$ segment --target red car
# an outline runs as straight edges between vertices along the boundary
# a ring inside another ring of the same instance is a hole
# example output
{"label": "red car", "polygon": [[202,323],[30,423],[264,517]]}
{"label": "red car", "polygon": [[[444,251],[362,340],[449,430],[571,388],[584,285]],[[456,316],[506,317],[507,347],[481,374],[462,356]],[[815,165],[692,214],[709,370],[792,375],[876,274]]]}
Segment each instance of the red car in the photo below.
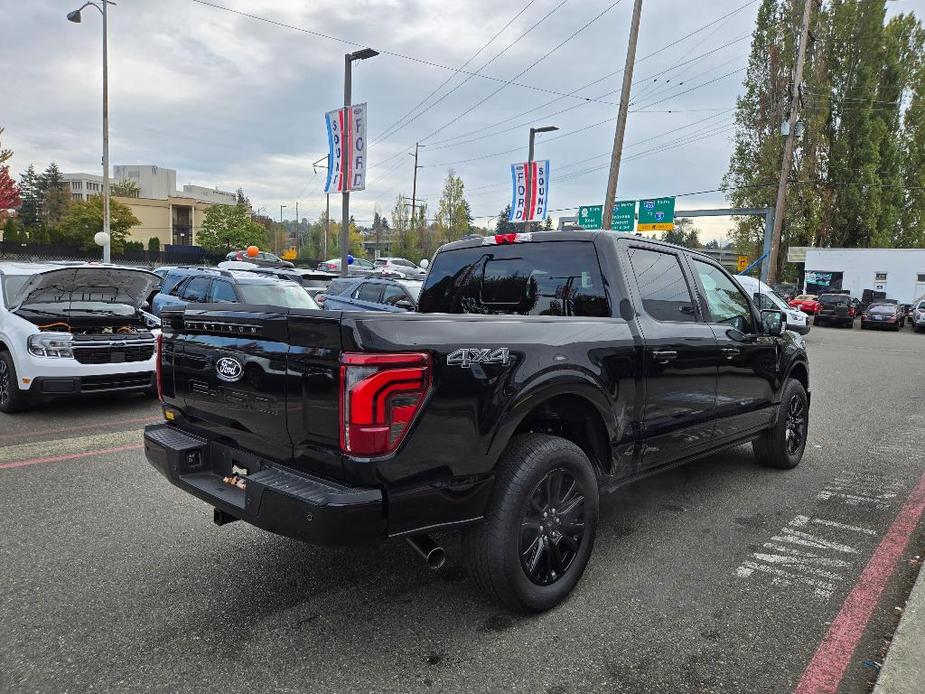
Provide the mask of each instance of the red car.
{"label": "red car", "polygon": [[789,306],[796,308],[810,315],[814,315],[819,311],[821,306],[818,300],[818,295],[803,294],[797,296],[789,302]]}

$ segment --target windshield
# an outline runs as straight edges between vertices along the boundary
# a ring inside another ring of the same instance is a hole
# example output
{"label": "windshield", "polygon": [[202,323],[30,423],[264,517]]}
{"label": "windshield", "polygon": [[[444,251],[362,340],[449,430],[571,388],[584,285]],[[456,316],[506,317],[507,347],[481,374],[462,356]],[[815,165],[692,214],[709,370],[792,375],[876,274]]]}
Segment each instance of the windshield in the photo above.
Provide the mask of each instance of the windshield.
{"label": "windshield", "polygon": [[3,282],[2,291],[3,297],[4,305],[9,308],[12,301],[29,278],[29,275],[3,275]]}
{"label": "windshield", "polygon": [[304,290],[301,286],[293,284],[275,283],[271,284],[239,284],[238,288],[245,303],[265,305],[280,306],[291,308],[298,308],[315,309],[319,308],[317,304]]}

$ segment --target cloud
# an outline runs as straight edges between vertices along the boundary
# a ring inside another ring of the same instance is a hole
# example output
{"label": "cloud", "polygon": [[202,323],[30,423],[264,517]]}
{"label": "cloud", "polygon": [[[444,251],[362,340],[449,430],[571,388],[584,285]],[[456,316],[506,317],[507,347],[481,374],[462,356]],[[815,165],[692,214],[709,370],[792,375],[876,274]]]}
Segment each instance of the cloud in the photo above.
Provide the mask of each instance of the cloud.
{"label": "cloud", "polygon": [[[255,204],[293,214],[296,198],[304,216],[315,217],[324,209],[323,176],[312,174],[311,162],[327,153],[323,114],[342,102],[343,53],[356,47],[184,0],[123,0],[110,10],[112,164],[148,163],[178,169],[178,181],[231,189],[242,185]],[[586,127],[615,116],[632,3],[626,0],[516,81],[564,93],[609,73],[617,73],[580,93],[613,103],[586,102],[568,97],[543,107],[557,95],[510,86],[458,121],[450,122],[502,84],[477,77],[370,151],[369,190],[352,196],[352,209],[359,220],[371,219],[374,206],[388,212],[399,192],[411,193],[412,159],[404,154],[417,141],[446,124],[430,144],[466,133],[491,133],[516,124],[516,130],[456,146],[421,150],[420,193],[435,208],[446,169],[431,164],[457,162],[515,148],[517,152],[452,165],[465,181],[474,215],[494,215],[509,201],[509,163],[526,157],[528,125],[559,125],[561,138],[539,136],[536,156],[552,160],[551,208],[600,203],[607,180],[607,155],[613,142],[613,122]],[[751,32],[757,3],[685,41],[684,35],[744,4],[739,0],[726,0],[702,6],[679,0],[645,4],[634,87],[638,105],[655,104],[630,115],[618,196],[624,199],[716,188],[729,162],[731,110],[735,104],[743,73],[690,89],[746,65],[748,39],[660,76],[660,72]],[[80,26],[64,20],[70,4],[52,0],[17,3],[3,1],[5,32],[0,59],[7,81],[0,116],[15,171],[54,160],[66,171],[97,171],[100,159],[100,17],[89,7]],[[526,4],[475,0],[447,3],[430,0],[318,0],[311,2],[218,0],[227,6],[287,24],[449,66],[461,65]],[[474,70],[511,44],[484,72],[506,80],[513,77],[610,4],[604,0],[570,0],[522,40],[514,40],[562,0],[537,0],[466,69]],[[369,136],[380,134],[451,75],[450,71],[389,55],[354,65],[354,100],[369,102]],[[702,208],[724,204],[722,194],[684,199]],[[672,133],[714,113],[718,118]],[[687,133],[692,142],[666,149]],[[457,75],[448,89],[465,79]]]}

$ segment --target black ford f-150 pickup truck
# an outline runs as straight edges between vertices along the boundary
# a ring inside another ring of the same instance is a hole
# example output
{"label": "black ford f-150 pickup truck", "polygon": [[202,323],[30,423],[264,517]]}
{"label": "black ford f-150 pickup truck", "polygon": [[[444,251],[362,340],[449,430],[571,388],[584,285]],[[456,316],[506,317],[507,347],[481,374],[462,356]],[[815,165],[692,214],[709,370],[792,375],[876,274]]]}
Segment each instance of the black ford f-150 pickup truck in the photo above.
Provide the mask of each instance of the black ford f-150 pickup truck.
{"label": "black ford f-150 pickup truck", "polygon": [[501,235],[446,244],[436,253],[415,313],[386,314],[220,305],[164,311],[157,371],[166,422],[145,428],[146,458],[172,483],[212,505],[218,525],[240,519],[273,532],[317,544],[375,543],[404,536],[436,566],[444,553],[428,533],[459,527],[469,573],[492,597],[515,609],[546,610],[566,597],[583,574],[595,539],[600,493],[665,469],[750,440],[760,463],[780,468],[796,467],[805,451],[809,409],[808,364],[801,337],[783,329],[779,311],[758,312],[728,272],[702,254],[629,235],[583,231]]}

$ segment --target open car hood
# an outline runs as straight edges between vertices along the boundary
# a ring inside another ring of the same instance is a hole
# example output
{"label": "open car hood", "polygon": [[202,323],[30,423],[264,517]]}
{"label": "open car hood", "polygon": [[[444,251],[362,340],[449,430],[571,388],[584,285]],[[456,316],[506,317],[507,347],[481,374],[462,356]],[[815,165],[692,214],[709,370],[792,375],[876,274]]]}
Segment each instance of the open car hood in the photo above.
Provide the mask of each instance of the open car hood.
{"label": "open car hood", "polygon": [[128,305],[138,309],[162,279],[147,270],[118,267],[66,267],[35,274],[28,279],[13,299],[11,307],[15,311],[30,304],[47,303],[57,303],[68,304],[74,301],[92,301]]}

